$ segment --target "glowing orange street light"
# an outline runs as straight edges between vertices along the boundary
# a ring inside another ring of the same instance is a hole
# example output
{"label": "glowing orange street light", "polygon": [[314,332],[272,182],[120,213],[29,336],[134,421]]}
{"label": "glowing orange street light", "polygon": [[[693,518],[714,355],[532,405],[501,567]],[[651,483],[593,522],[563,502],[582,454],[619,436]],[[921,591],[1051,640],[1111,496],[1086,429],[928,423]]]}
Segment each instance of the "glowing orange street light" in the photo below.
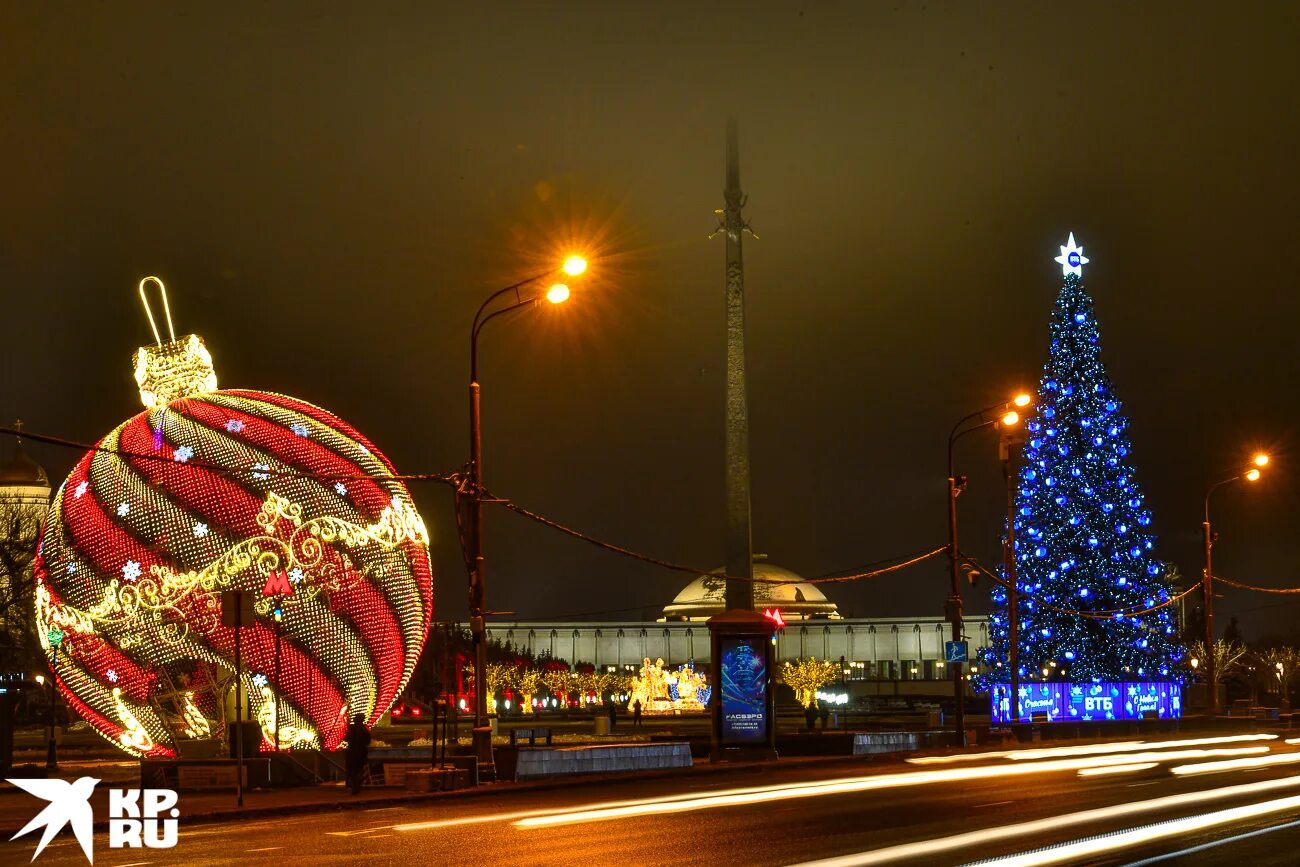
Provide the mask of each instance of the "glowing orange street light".
{"label": "glowing orange street light", "polygon": [[[493,765],[492,732],[488,717],[486,666],[486,575],[482,534],[483,518],[483,473],[481,420],[477,346],[481,330],[490,320],[519,309],[536,307],[543,297],[552,304],[561,304],[570,298],[569,286],[558,282],[551,285],[542,296],[521,291],[563,273],[574,277],[584,273],[588,266],[586,258],[571,254],[562,264],[503,288],[490,295],[480,306],[472,323],[470,345],[470,457],[468,477],[465,484],[468,491],[467,530],[463,543],[469,573],[469,606],[471,638],[475,649],[474,662],[475,701],[474,706],[473,748],[481,767]],[[499,305],[491,312],[487,311],[503,296],[513,296],[513,301]]]}
{"label": "glowing orange street light", "polygon": [[[948,480],[947,502],[949,531],[948,538],[948,554],[950,569],[950,595],[945,606],[946,617],[951,624],[953,642],[963,641],[963,605],[959,580],[960,560],[957,542],[957,518],[956,501],[966,482],[965,477],[959,478],[955,475],[953,453],[956,440],[969,433],[1000,424],[1007,427],[1020,423],[1020,415],[1013,407],[1027,407],[1032,401],[1031,395],[1022,392],[1008,401],[992,405],[964,417],[954,425],[949,434],[947,450]],[[955,716],[954,720],[958,746],[966,746],[965,715],[965,695],[962,663],[954,661],[951,667],[955,702]],[[1019,679],[1013,669],[1012,678],[1013,714],[1018,710],[1017,692]],[[1015,632],[1012,631],[1012,648],[1016,644]],[[1001,415],[989,417],[1000,410]],[[1014,599],[1011,608],[1015,611]]]}
{"label": "glowing orange street light", "polygon": [[1207,490],[1204,499],[1204,520],[1202,525],[1203,543],[1203,578],[1202,582],[1206,656],[1206,679],[1208,691],[1208,712],[1212,717],[1217,713],[1218,705],[1217,683],[1219,674],[1214,653],[1212,548],[1216,541],[1217,534],[1213,532],[1210,517],[1210,495],[1220,487],[1242,479],[1254,483],[1262,477],[1261,468],[1269,464],[1270,456],[1262,452],[1254,455],[1250,466],[1244,472],[1211,485]]}

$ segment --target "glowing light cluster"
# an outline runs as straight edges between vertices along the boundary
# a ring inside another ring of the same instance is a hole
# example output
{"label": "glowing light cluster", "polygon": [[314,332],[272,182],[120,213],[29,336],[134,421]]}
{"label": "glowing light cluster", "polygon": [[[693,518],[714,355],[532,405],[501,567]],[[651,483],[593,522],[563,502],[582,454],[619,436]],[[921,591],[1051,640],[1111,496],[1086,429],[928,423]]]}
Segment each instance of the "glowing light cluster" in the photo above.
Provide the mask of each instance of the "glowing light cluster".
{"label": "glowing light cluster", "polygon": [[[1184,656],[1168,606],[1147,612],[1171,598],[1171,584],[1164,564],[1153,556],[1155,539],[1148,530],[1152,517],[1129,459],[1128,424],[1100,358],[1099,337],[1092,301],[1081,283],[1082,250],[1071,239],[1062,252],[1065,277],[1050,323],[1050,352],[1031,416],[1025,422],[1026,439],[1016,496],[1014,557],[1019,592],[1020,677],[1025,678],[1051,662],[1052,676],[1073,681],[1181,681],[1178,662]],[[982,687],[1008,681],[1009,622],[1007,592],[996,586],[993,593],[996,609],[990,620],[991,646],[982,652]],[[1106,619],[1080,618],[1073,610],[1105,612],[1123,610]]]}
{"label": "glowing light cluster", "polygon": [[[249,717],[260,721],[268,742],[278,727],[280,744],[336,747],[344,737],[348,715],[360,712],[371,726],[392,704],[410,676],[427,633],[433,610],[427,531],[403,483],[378,477],[394,474],[392,466],[369,441],[339,418],[306,402],[266,392],[207,390],[205,377],[177,379],[164,363],[145,362],[141,393],[149,409],[120,425],[79,461],[54,499],[38,552],[36,618],[41,636],[56,628],[65,633],[55,667],[59,686],[67,701],[103,736],[132,754],[175,755],[180,741],[224,733],[229,696],[234,687],[234,629],[221,624],[221,592],[246,590],[256,597],[253,621],[241,630],[243,669]],[[175,358],[183,370],[194,361],[188,337],[148,349],[149,359]],[[175,386],[184,396],[163,398]]]}
{"label": "glowing light cluster", "polygon": [[697,671],[693,663],[688,663],[674,670],[666,670],[662,659],[656,659],[653,663],[646,657],[637,675],[630,679],[628,707],[639,701],[643,712],[649,714],[705,710],[713,689],[707,682],[707,675],[702,671]]}

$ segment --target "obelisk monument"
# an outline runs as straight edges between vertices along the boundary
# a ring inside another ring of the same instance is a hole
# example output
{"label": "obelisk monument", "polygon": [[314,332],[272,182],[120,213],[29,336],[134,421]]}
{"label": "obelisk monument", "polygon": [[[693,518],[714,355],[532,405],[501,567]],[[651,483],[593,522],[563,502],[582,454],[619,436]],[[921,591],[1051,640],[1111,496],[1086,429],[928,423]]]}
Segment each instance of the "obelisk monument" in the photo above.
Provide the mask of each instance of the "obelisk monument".
{"label": "obelisk monument", "polygon": [[726,366],[725,471],[727,521],[726,530],[726,566],[725,609],[753,611],[751,503],[745,343],[744,278],[742,251],[742,234],[747,228],[741,216],[746,199],[740,188],[737,121],[732,116],[727,121],[725,203],[721,227],[725,234],[726,258],[726,284],[725,288],[727,361]]}

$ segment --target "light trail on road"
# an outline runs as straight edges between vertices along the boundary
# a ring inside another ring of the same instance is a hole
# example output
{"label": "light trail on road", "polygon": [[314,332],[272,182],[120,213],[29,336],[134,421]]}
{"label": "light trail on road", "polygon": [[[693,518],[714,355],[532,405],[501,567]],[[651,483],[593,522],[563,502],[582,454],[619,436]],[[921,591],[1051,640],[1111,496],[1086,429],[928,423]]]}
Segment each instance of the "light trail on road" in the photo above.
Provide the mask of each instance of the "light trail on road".
{"label": "light trail on road", "polygon": [[[1142,814],[1300,787],[1300,775],[1273,780],[1222,787],[1099,808],[945,837],[860,852],[849,855],[802,863],[799,867],[855,867],[930,856],[1013,840],[1022,837],[1055,833],[1064,828],[1127,818]],[[980,864],[1046,864],[1052,861],[1032,861],[996,860]],[[1300,795],[1268,803],[1295,802],[1300,805]],[[1212,813],[1180,821],[1204,820],[1217,815]],[[1196,829],[1190,826],[1181,828],[1176,834]],[[1057,852],[1060,847],[1042,851],[1048,854]],[[1168,822],[1148,827],[1163,828]],[[1095,838],[1074,843],[1096,842]],[[1144,841],[1135,839],[1129,846]],[[1077,851],[1068,857],[1079,857]]]}
{"label": "light trail on road", "polygon": [[1083,768],[1078,771],[1078,777],[1089,777],[1120,774],[1137,772],[1157,767],[1159,763],[1155,762],[1141,762],[1141,763]]}
{"label": "light trail on road", "polygon": [[594,805],[515,819],[513,825],[522,828],[536,828],[749,805],[795,799],[952,782],[1022,776],[1104,766],[1117,766],[1151,761],[1158,762],[1219,755],[1237,755],[1266,752],[1268,747],[1259,746],[1214,750],[1191,750],[1141,753],[1112,756],[1095,756],[1030,763],[1006,764],[867,776],[803,784],[717,792],[707,795],[679,796],[603,805]]}
{"label": "light trail on road", "polygon": [[[1060,758],[1082,755],[1096,755],[1231,743],[1247,742],[1278,739],[1277,734],[1251,734],[1165,741],[1134,741],[1052,748],[994,751],[980,753],[910,758],[905,761],[911,764],[949,764],[1001,758],[1017,761],[1029,761],[1050,758]],[[1300,743],[1300,739],[1293,739],[1286,743]]]}
{"label": "light trail on road", "polygon": [[1300,753],[1285,754],[1201,763],[1177,766],[1170,769],[1171,773],[1179,776],[1275,766],[1300,762]]}
{"label": "light trail on road", "polygon": [[1021,854],[977,862],[984,867],[1034,867],[1059,863],[1083,857],[1094,858],[1098,855],[1210,828],[1300,808],[1300,796],[1292,796],[1218,811],[1202,815],[1186,817],[1089,838]]}

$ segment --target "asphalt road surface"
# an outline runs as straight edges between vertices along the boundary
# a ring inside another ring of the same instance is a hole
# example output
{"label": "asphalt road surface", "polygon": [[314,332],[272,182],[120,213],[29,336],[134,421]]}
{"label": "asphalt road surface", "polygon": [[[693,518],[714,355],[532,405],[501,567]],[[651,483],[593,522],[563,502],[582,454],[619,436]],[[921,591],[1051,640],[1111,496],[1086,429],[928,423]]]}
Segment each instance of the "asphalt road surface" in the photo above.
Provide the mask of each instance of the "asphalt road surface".
{"label": "asphalt road surface", "polygon": [[[1210,743],[1103,745],[910,764],[847,762],[692,774],[425,802],[368,810],[350,810],[204,824],[180,824],[178,847],[170,850],[109,850],[106,835],[95,835],[95,864],[104,867],[159,865],[416,864],[612,864],[786,865],[826,860],[828,865],[869,864],[1187,864],[1300,865],[1300,747],[1266,735],[1237,735]],[[38,859],[42,866],[86,863],[74,839],[63,834]],[[27,863],[39,837],[39,832],[0,845],[0,864]],[[1193,767],[1218,762],[1262,763],[1247,767]]]}

